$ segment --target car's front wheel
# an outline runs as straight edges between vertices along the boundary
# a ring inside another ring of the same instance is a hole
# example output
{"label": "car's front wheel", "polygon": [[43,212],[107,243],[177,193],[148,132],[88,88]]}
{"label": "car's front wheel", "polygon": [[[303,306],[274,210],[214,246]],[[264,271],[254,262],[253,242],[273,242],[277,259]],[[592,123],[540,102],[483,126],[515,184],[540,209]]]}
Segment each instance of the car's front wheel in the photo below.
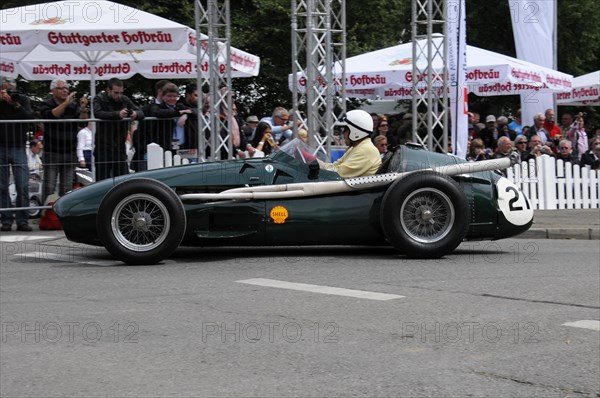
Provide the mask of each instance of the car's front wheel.
{"label": "car's front wheel", "polygon": [[470,214],[467,200],[463,191],[455,181],[448,177],[432,171],[418,171],[396,182],[390,186],[384,196],[381,211],[381,222],[384,233],[388,241],[401,252],[411,257],[418,258],[439,258],[453,251],[466,236],[469,225]]}
{"label": "car's front wheel", "polygon": [[150,179],[141,178],[128,180],[114,187],[107,193],[100,206],[97,216],[97,228],[100,239],[108,251],[119,260],[134,265],[154,264],[170,256],[176,249],[182,241],[186,227],[186,217],[183,205],[173,190],[161,182]]}

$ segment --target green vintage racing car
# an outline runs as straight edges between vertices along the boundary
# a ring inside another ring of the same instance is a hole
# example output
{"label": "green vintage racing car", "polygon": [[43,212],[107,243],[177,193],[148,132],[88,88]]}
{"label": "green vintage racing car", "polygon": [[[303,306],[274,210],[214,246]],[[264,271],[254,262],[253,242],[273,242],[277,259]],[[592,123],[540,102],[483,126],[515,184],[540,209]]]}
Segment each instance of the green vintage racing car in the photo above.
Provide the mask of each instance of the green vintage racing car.
{"label": "green vintage racing car", "polygon": [[180,245],[204,247],[227,246],[392,245],[402,255],[412,258],[439,258],[451,252],[464,240],[493,240],[510,237],[526,231],[533,223],[533,210],[524,194],[497,170],[509,167],[509,158],[477,162],[467,162],[454,156],[431,152],[417,146],[400,146],[384,160],[379,172],[372,176],[345,179],[333,172],[319,169],[317,162],[304,163],[301,152],[292,146],[292,151],[280,151],[264,158],[208,162],[152,170],[104,180],[71,192],[60,198],[53,207],[69,240],[82,243],[103,246],[117,259],[129,264],[154,264],[170,256]]}

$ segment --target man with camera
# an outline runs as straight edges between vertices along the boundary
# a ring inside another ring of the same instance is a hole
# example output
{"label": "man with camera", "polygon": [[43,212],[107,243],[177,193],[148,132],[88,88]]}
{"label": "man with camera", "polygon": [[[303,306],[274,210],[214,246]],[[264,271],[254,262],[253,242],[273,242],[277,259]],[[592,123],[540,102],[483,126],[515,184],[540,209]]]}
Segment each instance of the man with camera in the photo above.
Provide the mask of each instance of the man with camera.
{"label": "man with camera", "polygon": [[84,95],[77,100],[77,92],[69,90],[69,86],[67,82],[61,79],[53,79],[50,84],[51,96],[38,107],[38,111],[42,119],[57,120],[44,123],[44,173],[43,177],[44,199],[56,192],[58,181],[58,195],[62,196],[72,188],[77,162],[76,152],[77,144],[77,136],[79,129],[79,122],[70,120],[88,118],[88,98]]}
{"label": "man with camera", "polygon": [[[9,193],[10,173],[11,166],[17,195],[16,202],[17,207],[29,207],[28,164],[26,154],[27,131],[28,125],[25,123],[0,123],[0,208],[11,208]],[[34,118],[29,98],[17,92],[15,80],[0,77],[0,120],[29,120]],[[17,228],[20,231],[33,231],[28,222],[28,215],[26,210],[20,210],[15,212]],[[13,212],[5,211],[0,213],[1,231],[10,231],[13,223]]]}
{"label": "man with camera", "polygon": [[96,181],[129,173],[127,164],[126,142],[130,121],[142,120],[144,116],[143,112],[125,95],[123,82],[117,78],[113,78],[108,81],[107,90],[97,95],[93,100],[94,117],[103,120],[98,123],[96,128],[94,154],[96,170]]}

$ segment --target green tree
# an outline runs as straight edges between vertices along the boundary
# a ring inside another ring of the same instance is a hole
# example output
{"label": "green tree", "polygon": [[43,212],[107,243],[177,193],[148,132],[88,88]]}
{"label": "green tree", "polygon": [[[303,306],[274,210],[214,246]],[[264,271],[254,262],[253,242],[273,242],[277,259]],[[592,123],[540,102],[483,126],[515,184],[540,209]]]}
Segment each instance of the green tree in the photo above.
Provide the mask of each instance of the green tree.
{"label": "green tree", "polygon": [[[232,45],[260,57],[261,61],[260,76],[253,78],[234,79],[234,87],[239,94],[241,111],[261,115],[268,114],[275,105],[291,106],[291,93],[288,88],[287,77],[292,68],[291,43],[291,2],[287,0],[230,0],[231,16]],[[366,1],[348,0],[346,4],[347,16],[347,55],[351,56],[403,42],[410,41],[411,0],[372,0]],[[595,0],[558,0],[558,69],[576,76],[600,69],[600,3]],[[466,0],[467,16],[467,43],[472,45],[511,56],[515,55],[511,18],[515,16],[509,1],[489,2]],[[194,28],[194,3],[187,0],[153,1],[122,0],[120,3],[141,9],[184,24]],[[474,98],[475,105],[501,109],[518,107],[518,96],[504,97]],[[127,83],[129,94],[137,94],[143,97],[153,95],[153,82],[138,76]],[[34,4],[38,1],[22,0],[5,0],[1,8],[7,8]],[[27,88],[40,93],[47,93],[47,83],[28,83]],[[590,108],[589,112],[593,114],[597,110]]]}

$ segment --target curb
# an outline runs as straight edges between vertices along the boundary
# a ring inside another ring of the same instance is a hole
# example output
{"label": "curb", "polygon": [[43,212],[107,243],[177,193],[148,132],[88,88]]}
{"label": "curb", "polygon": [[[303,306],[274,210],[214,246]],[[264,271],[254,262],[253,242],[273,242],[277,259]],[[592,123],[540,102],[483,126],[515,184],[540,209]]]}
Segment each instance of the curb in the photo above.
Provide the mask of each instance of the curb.
{"label": "curb", "polygon": [[591,240],[600,240],[600,229],[592,228],[530,228],[529,230],[515,237],[519,239],[568,239]]}

